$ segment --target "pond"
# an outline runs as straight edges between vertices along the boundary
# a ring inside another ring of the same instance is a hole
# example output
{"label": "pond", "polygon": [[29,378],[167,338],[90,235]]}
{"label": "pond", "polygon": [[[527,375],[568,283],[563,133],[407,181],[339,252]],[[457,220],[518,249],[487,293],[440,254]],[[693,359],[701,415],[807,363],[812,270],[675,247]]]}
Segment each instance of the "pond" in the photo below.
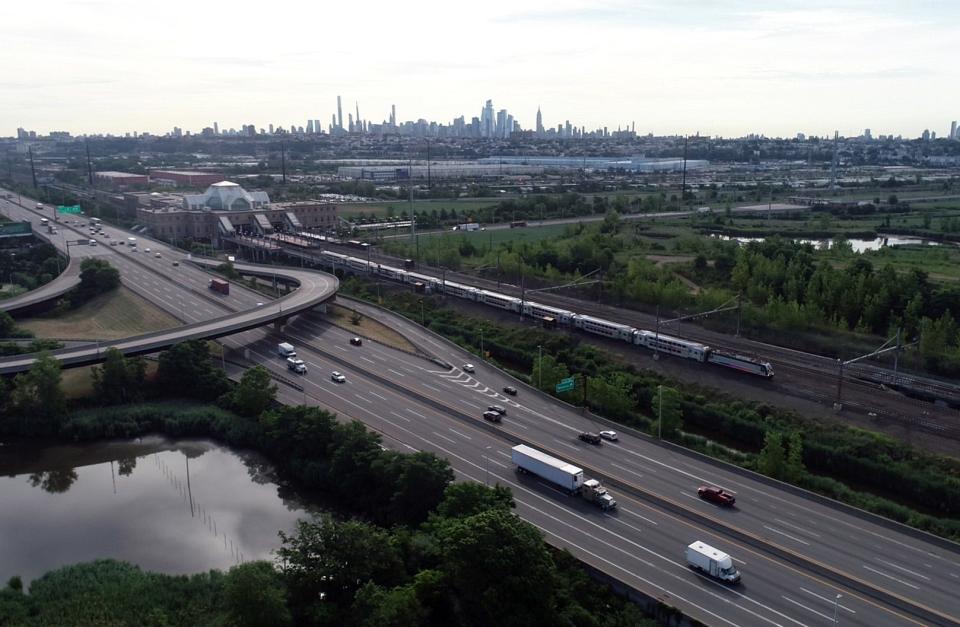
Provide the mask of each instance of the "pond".
{"label": "pond", "polygon": [[64,565],[101,558],[112,558],[137,564],[146,570],[174,574],[202,572],[211,569],[225,570],[244,561],[267,559],[279,545],[278,530],[292,531],[298,518],[310,518],[307,505],[278,483],[271,466],[258,454],[231,450],[206,440],[171,440],[157,435],[128,441],[113,441],[79,444],[40,444],[30,441],[0,441],[0,586],[15,574],[27,581]]}

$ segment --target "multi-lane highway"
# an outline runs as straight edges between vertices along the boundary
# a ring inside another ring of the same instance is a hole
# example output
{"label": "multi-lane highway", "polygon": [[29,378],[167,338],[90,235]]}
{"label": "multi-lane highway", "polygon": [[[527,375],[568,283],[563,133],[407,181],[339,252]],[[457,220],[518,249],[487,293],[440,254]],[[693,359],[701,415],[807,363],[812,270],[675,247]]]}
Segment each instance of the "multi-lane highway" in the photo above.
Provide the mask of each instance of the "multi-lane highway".
{"label": "multi-lane highway", "polygon": [[[250,330],[227,337],[222,341],[296,386],[280,385],[284,402],[316,404],[371,425],[397,447],[431,451],[449,459],[459,478],[505,484],[514,491],[520,515],[540,528],[550,543],[568,549],[580,559],[706,623],[729,625],[829,625],[837,614],[839,624],[871,625],[960,622],[960,553],[956,546],[865,518],[744,473],[697,458],[620,428],[620,441],[595,447],[579,442],[577,433],[607,424],[522,385],[419,326],[368,305],[353,304],[367,316],[383,319],[436,359],[424,359],[369,341],[358,347],[349,345],[350,331],[330,326],[322,316],[310,313],[294,318],[282,332],[272,328]],[[172,267],[173,250],[162,246],[161,257],[131,259],[131,254],[112,252],[111,262],[121,269],[125,283],[188,323],[207,321],[232,311],[255,310],[264,297],[235,286],[228,298],[211,302],[206,286],[208,275],[184,263]],[[608,478],[620,511],[604,513],[585,502],[563,495],[538,480],[516,476],[509,459],[509,447],[521,440]],[[742,586],[729,588],[693,573],[684,565],[683,548],[697,538],[732,554],[744,578]],[[718,484],[736,493],[739,507],[724,511],[695,497],[700,483]],[[292,375],[275,352],[277,342],[290,340],[309,366],[306,376]],[[482,421],[481,412],[492,402],[509,410],[501,426]],[[346,383],[336,383],[329,378],[333,369],[345,373]],[[500,392],[505,384],[520,388],[516,398]],[[471,360],[477,371],[468,375],[460,366]],[[97,254],[108,254],[116,248],[100,245]],[[107,227],[111,238],[127,234]]]}

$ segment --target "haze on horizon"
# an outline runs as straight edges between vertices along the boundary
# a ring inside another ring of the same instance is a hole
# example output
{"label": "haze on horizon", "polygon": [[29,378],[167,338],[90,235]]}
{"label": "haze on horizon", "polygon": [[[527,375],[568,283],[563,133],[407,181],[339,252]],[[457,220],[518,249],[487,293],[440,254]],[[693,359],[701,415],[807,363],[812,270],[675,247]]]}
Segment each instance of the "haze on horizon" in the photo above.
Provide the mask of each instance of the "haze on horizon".
{"label": "haze on horizon", "polygon": [[305,125],[307,118],[318,118],[326,129],[341,94],[345,119],[358,100],[361,118],[382,122],[396,103],[399,121],[423,118],[447,124],[458,115],[478,116],[486,98],[509,110],[524,128],[532,128],[538,104],[548,127],[569,121],[590,129],[605,125],[612,130],[635,122],[638,133],[740,136],[749,133],[790,137],[797,133],[859,135],[863,129],[915,138],[927,127],[942,136],[960,113],[960,68],[959,3],[846,0],[783,0],[776,3],[742,0],[536,0],[469,2],[426,0],[415,3],[274,1],[270,3],[172,0],[151,6],[119,0],[38,0],[31,3],[5,3],[0,12],[4,43],[0,52],[0,136],[11,136],[19,126],[45,134],[53,129],[81,133],[167,132],[176,126],[195,132],[218,121],[221,129],[249,124]]}

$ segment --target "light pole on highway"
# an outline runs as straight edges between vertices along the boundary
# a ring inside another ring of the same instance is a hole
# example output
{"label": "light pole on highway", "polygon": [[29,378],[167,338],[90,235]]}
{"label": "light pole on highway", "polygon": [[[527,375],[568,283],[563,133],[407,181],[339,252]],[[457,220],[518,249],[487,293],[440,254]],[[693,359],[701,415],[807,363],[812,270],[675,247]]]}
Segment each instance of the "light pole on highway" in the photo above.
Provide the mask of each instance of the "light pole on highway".
{"label": "light pole on highway", "polygon": [[538,388],[542,389],[542,345],[538,345]]}
{"label": "light pole on highway", "polygon": [[484,344],[483,337],[483,328],[481,324],[480,331],[480,346],[481,352],[480,354],[481,360],[485,360]]}
{"label": "light pole on highway", "polygon": [[839,601],[843,595],[838,593],[835,598],[835,608],[833,620],[835,627],[838,623],[838,611]]}
{"label": "light pole on highway", "polygon": [[424,303],[422,297],[419,301],[421,313],[421,326],[425,326],[424,323]]}
{"label": "light pole on highway", "polygon": [[663,387],[662,385],[658,385],[658,439],[662,439],[662,395]]}

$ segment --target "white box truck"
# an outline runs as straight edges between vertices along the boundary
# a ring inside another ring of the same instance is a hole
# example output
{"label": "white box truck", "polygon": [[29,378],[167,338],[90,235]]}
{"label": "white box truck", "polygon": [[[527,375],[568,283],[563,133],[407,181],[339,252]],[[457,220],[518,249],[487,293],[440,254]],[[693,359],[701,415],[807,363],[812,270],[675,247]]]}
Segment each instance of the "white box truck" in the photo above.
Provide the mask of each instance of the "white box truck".
{"label": "white box truck", "polygon": [[548,481],[572,495],[578,495],[587,500],[595,503],[604,510],[614,509],[617,503],[601,485],[599,481],[594,479],[584,480],[583,470],[571,464],[525,445],[518,445],[512,448],[511,457],[519,472],[533,474]]}
{"label": "white box truck", "polygon": [[294,347],[288,343],[284,342],[278,344],[277,351],[279,356],[286,358],[296,358],[296,353]]}
{"label": "white box truck", "polygon": [[687,547],[686,554],[688,566],[723,582],[735,584],[740,582],[741,576],[735,567],[730,556],[700,541],[695,541]]}

